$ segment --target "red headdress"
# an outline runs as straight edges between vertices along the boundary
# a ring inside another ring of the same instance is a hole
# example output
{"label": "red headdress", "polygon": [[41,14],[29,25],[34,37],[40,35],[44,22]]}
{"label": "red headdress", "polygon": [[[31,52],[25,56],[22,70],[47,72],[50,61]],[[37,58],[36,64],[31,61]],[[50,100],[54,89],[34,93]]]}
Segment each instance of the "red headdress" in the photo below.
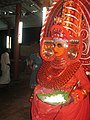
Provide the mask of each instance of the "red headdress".
{"label": "red headdress", "polygon": [[[46,19],[44,24],[42,27],[40,43],[40,49],[41,57],[46,61],[42,66],[38,74],[38,82],[42,85],[49,88],[53,88],[58,89],[70,79],[68,75],[67,77],[67,72],[63,75],[64,74],[61,75],[57,72],[60,71],[62,63],[59,62],[63,59],[65,59],[64,63],[66,62],[70,67],[70,69],[73,65],[73,70],[70,70],[69,68],[69,73],[71,71],[73,71],[73,73],[71,75],[71,78],[75,72],[80,66],[81,65],[83,65],[86,71],[90,71],[90,43],[89,45],[90,39],[89,35],[90,25],[89,14],[90,12],[89,7],[85,0],[77,0],[77,3],[76,0],[67,0],[63,2],[59,0],[55,0],[55,1],[52,5],[47,13]],[[62,46],[63,44],[64,50],[63,55],[60,57],[56,57],[55,52],[56,52],[54,46],[56,41],[56,43],[60,42]],[[46,70],[48,72],[43,73],[42,77],[41,75],[43,70],[45,71]],[[60,83],[60,78],[63,79],[61,78],[65,79],[64,83],[63,83],[62,79]],[[49,83],[48,81],[52,80],[53,78],[53,82]],[[51,67],[56,68],[51,70]],[[66,73],[67,78],[62,76],[65,76]],[[58,75],[60,76],[58,79]],[[67,70],[68,72],[68,69],[66,69]],[[55,76],[55,80],[54,78]]]}

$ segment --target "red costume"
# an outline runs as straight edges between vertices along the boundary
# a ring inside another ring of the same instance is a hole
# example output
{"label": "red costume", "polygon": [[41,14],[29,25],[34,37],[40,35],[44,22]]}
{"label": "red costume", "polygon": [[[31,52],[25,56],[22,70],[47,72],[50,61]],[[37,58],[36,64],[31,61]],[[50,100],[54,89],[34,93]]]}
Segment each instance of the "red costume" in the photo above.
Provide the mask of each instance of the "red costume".
{"label": "red costume", "polygon": [[[67,0],[63,2],[59,0],[55,0],[47,14],[47,15],[44,26],[42,28],[41,35],[40,48],[40,52],[41,56],[43,59],[43,63],[38,73],[37,78],[38,84],[35,89],[32,101],[32,120],[90,120],[90,102],[89,97],[90,87],[90,83],[87,77],[85,72],[90,70],[90,48],[89,41],[90,37],[89,34],[90,24],[89,17],[88,17],[90,12],[89,7],[89,2],[85,0],[80,0],[82,1],[76,0]],[[59,98],[59,102],[54,102],[55,98],[61,95],[56,93],[56,91],[62,92],[62,96],[66,95],[63,93],[68,93],[68,97],[63,99],[61,103],[60,102],[61,97]],[[45,101],[47,98],[52,101]],[[52,97],[54,99],[49,99]],[[38,96],[41,95],[41,97]]]}

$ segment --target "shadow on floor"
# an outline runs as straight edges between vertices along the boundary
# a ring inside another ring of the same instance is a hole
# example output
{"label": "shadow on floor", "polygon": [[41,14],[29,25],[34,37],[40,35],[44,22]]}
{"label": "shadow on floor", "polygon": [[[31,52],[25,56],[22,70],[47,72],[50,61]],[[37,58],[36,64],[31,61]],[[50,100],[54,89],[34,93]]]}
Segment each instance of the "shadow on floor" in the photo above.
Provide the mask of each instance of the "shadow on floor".
{"label": "shadow on floor", "polygon": [[30,109],[31,105],[29,100],[31,95],[33,91],[33,89],[32,91],[29,87],[29,83],[30,77],[29,75],[25,75],[22,73],[18,79],[19,80],[13,81],[12,79],[11,83],[7,86],[0,86],[0,120],[31,120],[30,111]]}

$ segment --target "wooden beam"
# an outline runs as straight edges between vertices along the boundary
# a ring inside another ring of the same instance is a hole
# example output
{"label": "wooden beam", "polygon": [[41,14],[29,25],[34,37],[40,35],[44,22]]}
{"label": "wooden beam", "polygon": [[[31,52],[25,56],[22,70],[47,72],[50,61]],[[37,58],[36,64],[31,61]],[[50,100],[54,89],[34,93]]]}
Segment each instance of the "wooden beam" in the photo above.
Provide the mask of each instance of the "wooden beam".
{"label": "wooden beam", "polygon": [[48,7],[50,6],[50,0],[43,0],[43,6]]}

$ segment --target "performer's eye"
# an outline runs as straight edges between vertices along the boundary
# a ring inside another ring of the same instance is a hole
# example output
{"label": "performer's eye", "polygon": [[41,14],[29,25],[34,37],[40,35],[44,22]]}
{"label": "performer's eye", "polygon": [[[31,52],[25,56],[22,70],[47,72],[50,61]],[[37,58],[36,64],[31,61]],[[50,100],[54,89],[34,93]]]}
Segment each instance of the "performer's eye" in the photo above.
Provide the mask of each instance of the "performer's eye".
{"label": "performer's eye", "polygon": [[61,45],[63,44],[58,43],[57,45],[59,48],[64,46]]}
{"label": "performer's eye", "polygon": [[61,43],[57,43],[59,44],[54,44],[54,48],[56,46],[60,48],[63,47]]}

